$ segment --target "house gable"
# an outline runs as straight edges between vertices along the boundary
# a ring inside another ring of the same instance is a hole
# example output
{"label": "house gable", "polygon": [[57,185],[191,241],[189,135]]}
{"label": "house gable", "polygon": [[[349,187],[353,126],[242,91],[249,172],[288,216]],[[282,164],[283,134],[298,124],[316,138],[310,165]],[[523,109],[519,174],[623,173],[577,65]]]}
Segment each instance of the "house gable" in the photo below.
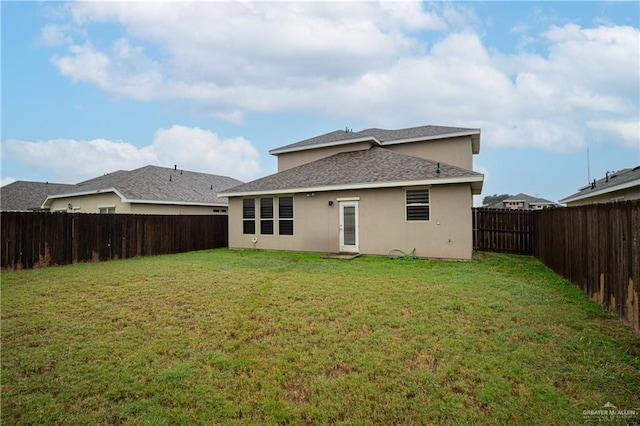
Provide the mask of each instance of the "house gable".
{"label": "house gable", "polygon": [[480,130],[463,128],[436,126],[423,126],[396,130],[390,130],[373,128],[355,132],[349,130],[332,132],[271,150],[270,154],[278,156],[278,172],[340,152],[352,150],[366,149],[371,146],[385,147],[403,153],[428,159],[438,160],[464,168],[472,168],[472,155],[478,153],[480,148]]}
{"label": "house gable", "polygon": [[226,213],[228,199],[217,196],[218,192],[232,186],[238,185],[242,182],[229,177],[181,170],[176,167],[172,169],[155,166],[147,166],[131,171],[118,171],[94,178],[69,187],[65,192],[48,196],[41,205],[43,209],[59,211],[67,210],[85,213],[98,213],[110,207],[118,213],[163,214],[207,214]]}

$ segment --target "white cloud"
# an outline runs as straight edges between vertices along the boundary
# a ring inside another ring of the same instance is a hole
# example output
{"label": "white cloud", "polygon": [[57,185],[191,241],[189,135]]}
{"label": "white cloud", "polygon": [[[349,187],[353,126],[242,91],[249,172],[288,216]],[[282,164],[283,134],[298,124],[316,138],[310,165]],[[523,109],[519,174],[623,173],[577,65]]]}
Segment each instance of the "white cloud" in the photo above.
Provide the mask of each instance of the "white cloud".
{"label": "white cloud", "polygon": [[4,177],[0,182],[0,187],[7,185],[16,181],[17,180],[12,177]]}
{"label": "white cloud", "polygon": [[640,151],[640,124],[638,121],[630,120],[625,121],[621,120],[595,120],[587,122],[587,126],[593,130],[601,141],[619,141],[619,143],[631,149],[636,149]]}
{"label": "white cloud", "polygon": [[216,133],[204,129],[175,125],[168,129],[159,129],[154,136],[153,143],[151,148],[161,165],[179,164],[181,168],[230,176],[242,180],[248,180],[257,176],[260,171],[260,154],[251,142],[242,137],[224,139],[219,137]]}
{"label": "white cloud", "polygon": [[74,45],[70,46],[69,51],[70,55],[60,57],[56,55],[52,57],[51,61],[59,70],[62,75],[69,77],[74,81],[85,81],[96,84],[99,88],[110,89],[113,87],[112,76],[110,72],[111,62],[110,58],[106,55],[96,50],[90,42],[87,42],[83,45]]}
{"label": "white cloud", "polygon": [[44,141],[5,140],[2,144],[3,161],[18,163],[24,167],[37,169],[41,173],[46,170],[52,181],[75,183],[106,173],[121,170],[130,170],[150,164],[171,167],[176,163],[182,169],[214,174],[230,176],[242,180],[248,180],[256,177],[260,171],[259,154],[251,142],[241,137],[231,138],[221,138],[215,133],[207,130],[176,125],[168,129],[159,129],[155,134],[151,145],[139,148],[127,142],[102,139],[83,141],[68,139],[59,139]]}
{"label": "white cloud", "polygon": [[69,27],[62,27],[58,25],[48,25],[42,28],[39,40],[43,45],[51,47],[64,45],[72,43],[72,38],[68,35]]}
{"label": "white cloud", "polygon": [[61,74],[70,77],[74,82],[81,81],[92,83],[103,89],[140,100],[148,100],[162,97],[162,91],[163,77],[156,63],[145,55],[142,46],[132,46],[128,40],[123,37],[114,42],[110,53],[105,53],[98,51],[91,42],[86,42],[82,45],[70,44],[67,55],[63,56],[54,55],[50,61],[59,69]]}
{"label": "white cloud", "polygon": [[[396,127],[429,123],[482,128],[484,145],[511,146],[533,146],[561,153],[581,149],[591,139],[627,147],[636,146],[638,117],[640,50],[640,30],[626,26],[602,26],[587,29],[574,24],[552,26],[536,39],[529,33],[523,43],[547,46],[545,52],[504,54],[486,47],[486,42],[478,33],[482,23],[470,6],[453,3],[391,2],[238,2],[80,2],[69,5],[70,24],[78,28],[74,37],[93,25],[106,23],[120,26],[122,37],[112,41],[108,48],[100,48],[90,39],[70,43],[51,60],[61,73],[73,80],[91,83],[109,92],[141,100],[187,100],[197,105],[196,109],[237,124],[244,123],[247,112],[307,111],[356,119],[378,126]],[[65,39],[58,28],[48,30],[52,45]],[[524,34],[529,30],[525,24],[515,24],[511,33]],[[434,31],[437,37],[424,37]]]}

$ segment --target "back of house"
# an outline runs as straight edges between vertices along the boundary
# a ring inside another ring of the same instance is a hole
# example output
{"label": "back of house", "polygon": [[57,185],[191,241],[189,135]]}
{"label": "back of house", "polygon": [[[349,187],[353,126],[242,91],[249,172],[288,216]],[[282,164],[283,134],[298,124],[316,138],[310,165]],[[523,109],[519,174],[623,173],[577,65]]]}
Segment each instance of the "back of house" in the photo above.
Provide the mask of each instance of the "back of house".
{"label": "back of house", "polygon": [[390,130],[372,128],[355,132],[349,129],[336,131],[274,149],[270,153],[278,157],[278,173],[222,191],[219,196],[229,198],[229,243],[231,248],[250,248],[332,253],[337,252],[385,255],[395,249],[421,257],[459,259],[470,259],[472,252],[472,217],[473,195],[481,192],[484,176],[473,171],[473,156],[480,150],[480,130],[454,127],[423,126],[411,128]]}

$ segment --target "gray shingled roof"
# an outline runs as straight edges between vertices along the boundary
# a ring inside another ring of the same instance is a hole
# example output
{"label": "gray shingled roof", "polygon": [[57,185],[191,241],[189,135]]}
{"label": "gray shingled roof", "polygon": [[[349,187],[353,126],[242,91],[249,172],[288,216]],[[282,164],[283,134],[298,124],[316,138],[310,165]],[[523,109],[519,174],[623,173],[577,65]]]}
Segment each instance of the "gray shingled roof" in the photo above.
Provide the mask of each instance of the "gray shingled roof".
{"label": "gray shingled roof", "polygon": [[356,132],[343,130],[339,130],[287,145],[271,150],[270,153],[275,154],[292,150],[302,149],[306,149],[321,145],[331,144],[361,139],[369,139],[375,142],[373,138],[382,143],[410,139],[414,139],[423,137],[427,138],[457,133],[478,131],[478,129],[426,125],[418,127],[394,130],[371,128]]}
{"label": "gray shingled roof", "polygon": [[[320,188],[336,186],[394,182],[403,183],[433,179],[461,178],[482,181],[482,174],[447,164],[402,154],[384,148],[373,147],[367,150],[344,152],[274,174],[229,189],[222,194],[237,194],[267,192],[271,191],[278,192],[289,190],[309,188]],[[436,172],[440,164],[440,173]]]}
{"label": "gray shingled roof", "polygon": [[232,186],[236,186],[243,182],[230,177],[152,166],[146,166],[132,171],[118,171],[94,178],[74,185],[70,184],[57,184],[37,182],[18,181],[0,188],[1,202],[0,208],[4,211],[24,211],[40,209],[48,197],[56,197],[115,189],[128,201],[161,202],[165,203],[188,204],[227,205],[229,200],[222,197],[218,197],[218,193]]}
{"label": "gray shingled roof", "polygon": [[75,190],[66,194],[89,192],[114,188],[129,201],[164,202],[178,203],[227,204],[227,199],[218,197],[217,193],[230,187],[243,183],[236,179],[229,177],[155,166],[146,166],[132,171],[118,171],[86,181],[82,182],[75,186]]}
{"label": "gray shingled roof", "polygon": [[616,190],[616,187],[626,184],[631,184],[635,181],[640,181],[640,165],[633,168],[627,168],[611,173],[600,179],[595,181],[595,184],[588,185],[582,188],[577,192],[559,201],[564,203],[573,199],[580,200],[578,199],[586,198],[595,193],[599,193],[608,192]]}
{"label": "gray shingled roof", "polygon": [[50,195],[55,195],[67,192],[75,189],[77,185],[68,184],[22,181],[16,181],[0,188],[0,210],[5,211],[26,211],[39,210],[46,198]]}

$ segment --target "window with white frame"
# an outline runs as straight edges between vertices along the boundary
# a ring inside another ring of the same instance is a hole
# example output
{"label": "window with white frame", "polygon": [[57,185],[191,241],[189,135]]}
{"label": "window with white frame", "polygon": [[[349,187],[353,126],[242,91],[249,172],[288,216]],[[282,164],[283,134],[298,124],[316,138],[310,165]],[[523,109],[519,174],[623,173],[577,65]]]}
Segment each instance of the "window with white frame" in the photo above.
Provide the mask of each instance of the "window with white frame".
{"label": "window with white frame", "polygon": [[279,197],[278,201],[279,235],[294,235],[294,220],[293,197],[288,195],[287,197]]}
{"label": "window with white frame", "polygon": [[102,214],[115,214],[116,212],[116,207],[114,206],[106,206],[102,207],[99,207],[99,213]]}
{"label": "window with white frame", "polygon": [[426,189],[418,189],[406,190],[406,221],[426,221],[430,220],[430,204],[429,189],[425,188]]}
{"label": "window with white frame", "polygon": [[243,199],[243,234],[255,234],[256,227],[255,224],[255,199]]}
{"label": "window with white frame", "polygon": [[274,231],[274,217],[273,198],[260,198],[260,234],[265,235],[273,235]]}

